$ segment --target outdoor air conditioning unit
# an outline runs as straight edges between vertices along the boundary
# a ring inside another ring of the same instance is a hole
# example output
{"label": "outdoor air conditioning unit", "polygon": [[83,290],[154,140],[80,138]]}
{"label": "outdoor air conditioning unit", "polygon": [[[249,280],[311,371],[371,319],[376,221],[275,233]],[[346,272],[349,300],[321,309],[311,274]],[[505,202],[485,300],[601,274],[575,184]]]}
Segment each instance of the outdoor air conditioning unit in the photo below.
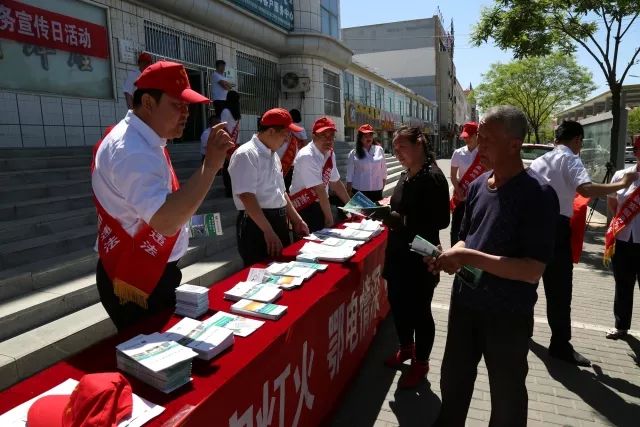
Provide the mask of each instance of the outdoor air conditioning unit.
{"label": "outdoor air conditioning unit", "polygon": [[310,91],[310,80],[308,72],[304,69],[288,69],[282,71],[281,78],[281,91],[285,93],[306,92]]}

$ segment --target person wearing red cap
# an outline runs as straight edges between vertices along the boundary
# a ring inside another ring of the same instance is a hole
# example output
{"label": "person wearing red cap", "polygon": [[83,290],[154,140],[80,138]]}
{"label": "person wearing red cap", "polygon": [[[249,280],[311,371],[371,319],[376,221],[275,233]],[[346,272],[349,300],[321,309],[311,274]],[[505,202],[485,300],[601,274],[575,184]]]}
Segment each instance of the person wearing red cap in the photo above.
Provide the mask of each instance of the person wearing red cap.
{"label": "person wearing red cap", "polygon": [[98,213],[98,246],[99,258],[96,271],[96,281],[102,304],[119,330],[143,317],[175,306],[175,288],[182,279],[177,263],[188,247],[188,233],[186,225],[201,204],[225,158],[227,152],[233,145],[228,134],[223,129],[224,123],[215,126],[210,133],[204,161],[181,188],[172,166],[166,146],[169,139],[180,137],[184,131],[191,103],[208,103],[209,99],[192,90],[184,67],[178,63],[159,61],[145,69],[137,80],[133,100],[133,108],[109,133],[101,142],[95,154],[92,182],[95,203]]}
{"label": "person wearing red cap", "polygon": [[312,132],[313,140],[299,151],[294,162],[294,171],[290,190],[292,203],[301,216],[308,225],[311,232],[317,231],[325,227],[333,227],[334,221],[328,194],[329,187],[333,190],[342,203],[348,203],[349,197],[346,189],[340,178],[333,150],[336,130],[336,124],[329,117],[321,117],[315,121]]}
{"label": "person wearing red cap", "polygon": [[302,128],[294,124],[288,111],[281,108],[274,108],[264,113],[258,123],[258,133],[253,135],[252,139],[238,148],[231,157],[228,170],[231,178],[234,203],[239,212],[236,225],[239,252],[246,267],[267,258],[279,255],[283,247],[290,244],[289,228],[287,218],[291,221],[295,233],[303,236],[309,233],[307,225],[292,205],[286,190],[279,157],[276,152],[283,144],[292,132],[299,132]]}
{"label": "person wearing red cap", "polygon": [[[640,204],[636,201],[640,200],[640,179],[636,179],[630,187],[620,190],[608,196],[608,205],[611,213],[615,215],[610,224],[606,241],[612,248],[611,264],[615,281],[615,292],[614,307],[615,327],[607,332],[606,338],[615,340],[625,337],[630,329],[632,316],[634,289],[636,282],[640,283],[640,215]],[[618,171],[613,175],[611,183],[616,183],[622,180],[626,173],[640,173],[640,135],[635,137],[633,145],[633,152],[636,159],[636,164]],[[622,215],[626,211],[631,215]]]}
{"label": "person wearing red cap", "polygon": [[450,177],[453,188],[453,193],[451,201],[452,215],[450,231],[451,246],[455,245],[459,240],[459,232],[465,210],[465,206],[466,192],[469,185],[475,178],[485,171],[477,156],[477,136],[478,126],[476,122],[466,122],[459,137],[464,140],[465,146],[455,150],[451,159],[451,164]]}
{"label": "person wearing red cap", "polygon": [[112,427],[131,417],[133,412],[133,398],[132,389],[126,378],[119,373],[103,373],[87,374],[82,377],[70,395],[46,395],[36,400],[29,408],[27,415],[27,427]]}
{"label": "person wearing red cap", "polygon": [[140,75],[147,67],[153,63],[153,60],[150,54],[146,52],[140,52],[137,63],[138,69],[129,72],[125,81],[123,85],[123,90],[125,97],[128,109],[133,109],[133,95],[135,91],[135,82]]}
{"label": "person wearing red cap", "polygon": [[350,195],[360,192],[373,201],[376,202],[383,198],[383,190],[386,182],[387,172],[384,150],[381,146],[374,144],[374,130],[372,126],[368,124],[364,124],[358,128],[356,143],[356,148],[349,153],[347,161],[347,190]]}

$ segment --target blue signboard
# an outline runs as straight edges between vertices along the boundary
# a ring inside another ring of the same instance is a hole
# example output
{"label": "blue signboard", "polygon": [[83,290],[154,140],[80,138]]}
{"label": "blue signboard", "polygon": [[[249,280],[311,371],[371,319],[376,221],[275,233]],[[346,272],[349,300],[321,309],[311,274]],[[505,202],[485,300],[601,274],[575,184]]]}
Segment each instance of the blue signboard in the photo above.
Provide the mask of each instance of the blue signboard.
{"label": "blue signboard", "polygon": [[294,13],[293,0],[229,0],[233,3],[255,14],[280,27],[288,31],[294,30]]}

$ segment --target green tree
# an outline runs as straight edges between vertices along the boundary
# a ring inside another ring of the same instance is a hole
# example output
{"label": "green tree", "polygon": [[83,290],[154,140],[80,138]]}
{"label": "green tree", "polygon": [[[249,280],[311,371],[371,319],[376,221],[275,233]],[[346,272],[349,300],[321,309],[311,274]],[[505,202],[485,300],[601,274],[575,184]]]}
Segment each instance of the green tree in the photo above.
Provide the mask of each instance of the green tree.
{"label": "green tree", "polygon": [[[501,49],[512,49],[516,58],[545,55],[556,49],[566,52],[573,52],[578,45],[582,46],[596,62],[604,75],[612,94],[611,161],[615,164],[617,158],[620,127],[621,87],[632,65],[637,63],[640,50],[636,39],[630,42],[636,44],[630,58],[619,58],[621,42],[640,14],[640,0],[495,0],[491,7],[483,9],[479,23],[474,28],[471,38],[473,43],[478,45],[492,38]],[[599,37],[598,29],[604,30],[604,36]]]}
{"label": "green tree", "polygon": [[585,68],[578,65],[572,56],[558,53],[545,56],[525,58],[505,64],[498,63],[492,64],[488,72],[483,75],[483,82],[474,89],[474,96],[479,106],[483,109],[500,104],[510,104],[521,108],[527,117],[535,138],[536,143],[540,143],[540,130],[543,125],[548,122],[551,115],[570,104],[583,100],[595,87],[592,81],[591,73]]}
{"label": "green tree", "polygon": [[631,136],[640,134],[640,106],[628,112],[628,132]]}

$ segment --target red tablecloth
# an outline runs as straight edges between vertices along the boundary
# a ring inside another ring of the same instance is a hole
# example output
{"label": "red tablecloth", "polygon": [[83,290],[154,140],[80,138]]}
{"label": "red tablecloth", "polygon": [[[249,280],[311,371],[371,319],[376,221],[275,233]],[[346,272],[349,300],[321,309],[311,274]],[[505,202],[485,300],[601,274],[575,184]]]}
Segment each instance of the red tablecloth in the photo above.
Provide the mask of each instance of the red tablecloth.
{"label": "red tablecloth", "polygon": [[[275,303],[289,306],[287,312],[279,321],[269,321],[247,338],[237,337],[231,349],[209,362],[196,359],[193,366],[193,383],[167,395],[162,393],[130,377],[134,393],[166,407],[166,411],[147,425],[208,425],[236,427],[254,425],[317,426],[332,410],[336,401],[356,371],[375,334],[377,324],[388,312],[384,280],[380,277],[386,241],[384,233],[361,248],[357,258],[346,264],[330,264],[327,271],[317,274],[297,290],[288,291]],[[138,334],[164,330],[176,323],[180,317],[164,315],[151,319],[136,327],[104,341],[23,381],[0,393],[0,414],[70,378],[78,379],[85,373],[115,370],[115,345]],[[214,285],[210,292],[210,309],[229,311],[231,303],[223,299],[223,292],[247,277],[247,268]]]}

